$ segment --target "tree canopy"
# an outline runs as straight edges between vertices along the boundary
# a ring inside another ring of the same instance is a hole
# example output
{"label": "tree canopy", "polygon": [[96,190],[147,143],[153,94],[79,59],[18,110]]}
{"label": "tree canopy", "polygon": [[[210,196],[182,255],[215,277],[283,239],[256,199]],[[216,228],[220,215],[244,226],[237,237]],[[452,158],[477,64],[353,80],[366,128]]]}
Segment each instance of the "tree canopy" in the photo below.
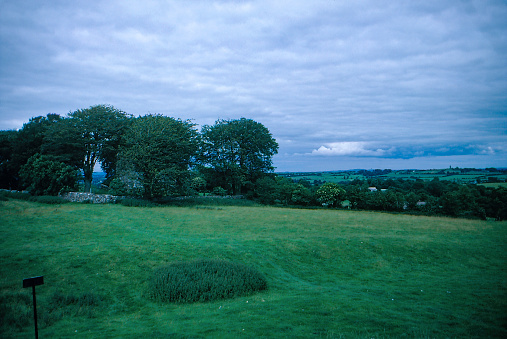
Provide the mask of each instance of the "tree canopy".
{"label": "tree canopy", "polygon": [[132,173],[135,180],[142,184],[144,198],[155,198],[175,194],[182,191],[185,182],[189,177],[189,169],[194,163],[198,148],[198,133],[190,121],[184,121],[160,115],[147,115],[135,119],[125,134],[124,143],[120,150],[120,175],[127,176]]}
{"label": "tree canopy", "polygon": [[19,174],[22,182],[25,185],[32,195],[55,195],[65,191],[75,190],[77,186],[77,181],[78,173],[75,168],[55,160],[53,157],[39,154],[35,154],[34,156],[30,157],[27,163],[22,166]]}
{"label": "tree canopy", "polygon": [[204,170],[214,181],[215,186],[220,186],[237,195],[248,182],[252,184],[266,173],[274,170],[272,163],[272,156],[278,152],[278,144],[269,131],[264,125],[250,119],[242,118],[238,120],[217,120],[213,126],[205,125],[202,129],[201,159]]}
{"label": "tree canopy", "polygon": [[97,162],[100,162],[107,176],[114,175],[117,160],[116,156],[123,132],[128,126],[128,120],[130,116],[112,106],[104,105],[98,105],[85,109],[80,109],[73,112],[69,113],[67,118],[55,125],[48,131],[45,142],[45,148],[49,150],[63,161],[75,166],[83,171],[85,187],[84,191],[89,193],[93,176],[93,171]]}
{"label": "tree canopy", "polygon": [[339,185],[335,183],[325,183],[316,192],[318,201],[321,203],[331,207],[336,207],[344,199],[346,191]]}

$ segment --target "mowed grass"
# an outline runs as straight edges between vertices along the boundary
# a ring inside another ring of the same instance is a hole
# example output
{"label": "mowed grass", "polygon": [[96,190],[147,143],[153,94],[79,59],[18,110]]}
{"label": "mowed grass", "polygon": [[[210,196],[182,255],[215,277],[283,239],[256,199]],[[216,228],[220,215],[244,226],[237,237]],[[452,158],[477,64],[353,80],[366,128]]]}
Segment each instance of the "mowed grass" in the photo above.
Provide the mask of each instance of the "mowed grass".
{"label": "mowed grass", "polygon": [[[11,200],[0,203],[0,294],[2,318],[0,337],[33,337],[31,289],[22,289],[22,279],[43,274],[45,284],[37,288],[40,338],[76,337],[97,338],[186,338],[214,337],[219,338],[384,338],[399,337],[432,338],[507,337],[507,222],[495,222],[350,211],[289,209],[266,207],[176,207],[132,208],[116,205],[90,205],[68,204],[58,206]],[[249,296],[205,303],[175,304],[157,302],[148,297],[149,279],[155,269],[170,262],[203,259],[227,259],[256,269],[267,277],[268,289]]]}

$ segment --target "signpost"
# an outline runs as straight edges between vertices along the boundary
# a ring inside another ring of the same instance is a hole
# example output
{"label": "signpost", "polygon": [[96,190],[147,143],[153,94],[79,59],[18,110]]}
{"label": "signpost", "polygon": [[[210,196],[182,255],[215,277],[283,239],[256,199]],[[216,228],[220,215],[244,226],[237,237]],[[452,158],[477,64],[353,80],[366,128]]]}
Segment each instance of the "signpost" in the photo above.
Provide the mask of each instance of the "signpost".
{"label": "signpost", "polygon": [[35,277],[24,279],[23,280],[23,288],[25,288],[32,287],[33,295],[34,320],[35,328],[35,338],[38,339],[37,317],[36,304],[36,299],[35,286],[44,284],[43,280],[43,276],[37,276],[39,277]]}

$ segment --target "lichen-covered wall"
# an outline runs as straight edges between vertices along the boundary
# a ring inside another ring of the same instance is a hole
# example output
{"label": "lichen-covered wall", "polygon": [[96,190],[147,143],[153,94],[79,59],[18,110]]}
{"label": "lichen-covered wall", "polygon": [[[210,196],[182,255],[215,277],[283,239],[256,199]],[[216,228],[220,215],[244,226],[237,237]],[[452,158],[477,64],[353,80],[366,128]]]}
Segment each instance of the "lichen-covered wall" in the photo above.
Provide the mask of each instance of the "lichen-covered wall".
{"label": "lichen-covered wall", "polygon": [[84,192],[69,192],[61,195],[62,199],[68,200],[72,202],[79,202],[102,203],[113,203],[117,200],[123,198],[123,197],[106,194],[82,193]]}

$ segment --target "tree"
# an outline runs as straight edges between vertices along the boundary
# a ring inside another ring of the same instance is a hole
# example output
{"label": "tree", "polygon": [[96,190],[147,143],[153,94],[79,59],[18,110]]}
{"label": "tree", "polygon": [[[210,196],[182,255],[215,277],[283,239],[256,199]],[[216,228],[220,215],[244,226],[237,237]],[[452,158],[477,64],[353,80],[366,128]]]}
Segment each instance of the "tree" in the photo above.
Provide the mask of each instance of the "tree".
{"label": "tree", "polygon": [[278,144],[266,127],[261,124],[250,119],[242,118],[238,120],[217,120],[213,126],[206,125],[202,127],[201,159],[203,167],[202,172],[212,177],[213,181],[217,182],[234,194],[238,194],[249,183],[253,183],[266,174],[273,171],[272,156],[278,152]]}
{"label": "tree", "polygon": [[76,190],[78,174],[77,170],[71,166],[65,164],[56,160],[52,157],[46,155],[36,154],[30,158],[26,164],[22,166],[19,173],[22,183],[32,195],[56,195],[64,191]]}
{"label": "tree", "polygon": [[276,201],[284,205],[288,205],[291,201],[293,192],[297,185],[290,179],[280,176],[275,176],[275,191]]}
{"label": "tree", "polygon": [[15,161],[21,166],[27,163],[28,159],[37,153],[42,154],[46,153],[44,147],[46,137],[49,129],[63,119],[60,115],[52,113],[45,115],[32,118],[26,123],[23,126],[19,131],[15,147]]}
{"label": "tree", "polygon": [[270,204],[274,204],[277,199],[277,184],[276,179],[270,176],[267,176],[260,178],[256,181],[254,190],[252,193],[253,197],[259,201],[260,203],[269,205]]}
{"label": "tree", "polygon": [[325,183],[316,191],[317,198],[319,202],[328,206],[335,207],[344,199],[345,195],[345,190],[339,185],[335,183]]}
{"label": "tree", "polygon": [[413,192],[409,192],[405,197],[407,204],[407,208],[411,210],[415,210],[417,207],[417,203],[418,203],[420,199],[419,195]]}
{"label": "tree", "polygon": [[367,188],[362,181],[356,179],[350,183],[347,187],[347,191],[346,197],[350,202],[352,208],[357,209],[365,209],[367,206],[367,201],[369,192],[366,192]]}
{"label": "tree", "polygon": [[296,184],[292,192],[291,200],[293,204],[304,206],[310,205],[311,201],[312,203],[313,197],[312,192],[306,187],[301,184],[297,183],[299,184]]}
{"label": "tree", "polygon": [[38,153],[43,153],[43,149],[44,138],[50,126],[61,119],[59,115],[55,114],[48,114],[46,117],[42,116],[31,118],[27,124],[26,122],[19,131],[9,130],[11,131],[1,131],[0,140],[0,168],[1,178],[0,183],[1,187],[5,187],[11,189],[20,189],[19,172],[22,166],[27,163],[29,158]]}
{"label": "tree", "polygon": [[190,186],[196,193],[200,193],[205,192],[206,187],[207,183],[205,179],[201,176],[196,176],[191,179]]}
{"label": "tree", "polygon": [[12,189],[17,187],[17,170],[13,167],[14,147],[15,141],[17,137],[18,132],[14,130],[9,130],[5,131],[0,131],[0,187]]}
{"label": "tree", "polygon": [[393,211],[402,211],[404,206],[404,195],[399,192],[395,191],[395,189],[389,189],[385,195],[385,206],[384,210]]}
{"label": "tree", "polygon": [[55,155],[62,161],[75,166],[83,171],[85,187],[84,192],[90,192],[94,168],[97,162],[101,163],[107,177],[113,176],[116,166],[118,150],[122,134],[128,125],[129,115],[111,106],[105,105],[98,105],[85,109],[81,109],[68,114],[68,118],[52,126],[46,138],[44,151]]}
{"label": "tree", "polygon": [[[120,154],[123,170],[129,170],[135,172],[143,189],[143,197],[148,198],[155,198],[182,193],[189,175],[189,169],[193,165],[198,149],[198,134],[191,122],[172,118],[160,115],[147,115],[135,119],[125,134],[124,141]],[[119,176],[122,176],[121,168],[119,168]]]}

